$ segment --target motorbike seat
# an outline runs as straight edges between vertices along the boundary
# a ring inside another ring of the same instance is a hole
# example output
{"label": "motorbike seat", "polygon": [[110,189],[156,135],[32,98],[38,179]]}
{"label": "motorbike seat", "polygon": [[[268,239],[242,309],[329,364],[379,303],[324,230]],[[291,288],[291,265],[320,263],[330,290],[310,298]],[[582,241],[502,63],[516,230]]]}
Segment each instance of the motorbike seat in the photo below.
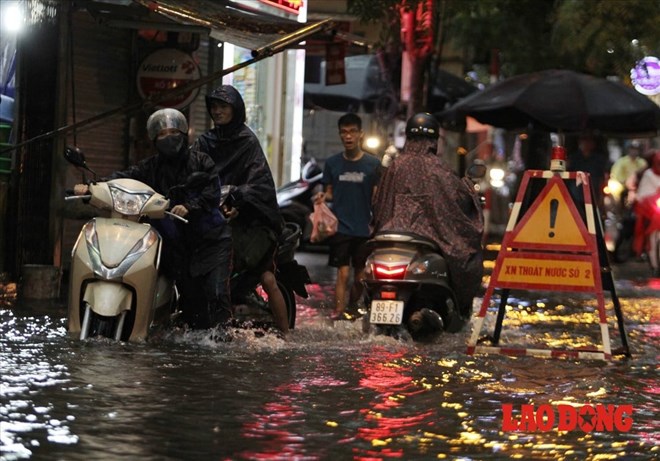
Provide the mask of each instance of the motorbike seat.
{"label": "motorbike seat", "polygon": [[411,232],[401,231],[382,231],[376,233],[370,241],[370,245],[377,245],[383,243],[404,243],[408,244],[419,245],[430,248],[434,251],[439,252],[440,248],[434,241],[428,238]]}

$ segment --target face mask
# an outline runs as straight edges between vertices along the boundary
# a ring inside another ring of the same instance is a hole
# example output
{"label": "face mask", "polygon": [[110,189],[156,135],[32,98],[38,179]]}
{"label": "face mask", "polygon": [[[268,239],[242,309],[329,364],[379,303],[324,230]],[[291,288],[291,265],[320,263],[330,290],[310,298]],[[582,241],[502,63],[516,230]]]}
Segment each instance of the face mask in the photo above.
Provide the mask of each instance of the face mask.
{"label": "face mask", "polygon": [[155,141],[155,147],[158,153],[167,159],[172,159],[177,157],[185,147],[185,140],[183,134],[177,134],[173,135],[170,135],[166,137]]}

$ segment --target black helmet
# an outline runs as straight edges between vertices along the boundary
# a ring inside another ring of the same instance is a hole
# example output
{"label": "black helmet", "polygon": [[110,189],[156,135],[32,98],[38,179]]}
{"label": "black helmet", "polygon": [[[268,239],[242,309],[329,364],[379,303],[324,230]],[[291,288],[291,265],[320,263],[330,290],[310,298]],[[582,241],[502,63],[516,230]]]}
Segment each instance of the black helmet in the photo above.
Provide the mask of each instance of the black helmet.
{"label": "black helmet", "polygon": [[406,127],[406,138],[421,137],[426,137],[434,139],[438,139],[440,126],[439,123],[435,117],[428,113],[417,113],[408,120]]}

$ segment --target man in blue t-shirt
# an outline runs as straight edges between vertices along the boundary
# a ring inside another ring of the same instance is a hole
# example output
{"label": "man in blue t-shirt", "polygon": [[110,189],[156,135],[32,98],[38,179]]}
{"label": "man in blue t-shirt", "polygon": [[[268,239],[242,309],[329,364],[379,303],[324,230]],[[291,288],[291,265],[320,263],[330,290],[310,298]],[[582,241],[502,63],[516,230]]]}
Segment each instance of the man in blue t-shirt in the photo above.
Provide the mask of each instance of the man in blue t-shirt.
{"label": "man in blue t-shirt", "polygon": [[[365,263],[368,253],[365,245],[370,235],[369,226],[372,214],[372,201],[378,180],[380,163],[376,157],[362,151],[361,142],[363,134],[361,117],[349,112],[338,119],[339,134],[345,151],[326,159],[323,177],[324,190],[315,197],[316,201],[333,201],[332,209],[338,220],[338,231],[329,241],[330,248],[329,265],[338,269],[335,290],[335,307],[332,315],[333,319],[352,318],[345,313],[348,293],[348,304],[353,310],[362,294],[362,282]],[[349,290],[351,265],[354,271],[352,285]]]}

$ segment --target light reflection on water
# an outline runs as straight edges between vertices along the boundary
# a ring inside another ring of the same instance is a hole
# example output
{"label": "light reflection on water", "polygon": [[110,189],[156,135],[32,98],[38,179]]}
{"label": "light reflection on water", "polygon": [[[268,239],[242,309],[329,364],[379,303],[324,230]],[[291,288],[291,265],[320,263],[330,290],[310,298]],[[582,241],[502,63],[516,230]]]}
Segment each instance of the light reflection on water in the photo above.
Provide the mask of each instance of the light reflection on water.
{"label": "light reflection on water", "polygon": [[[654,298],[622,301],[633,358],[610,362],[464,355],[467,332],[446,336],[431,344],[408,344],[381,337],[364,338],[359,323],[341,322],[329,325],[309,307],[303,308],[293,340],[288,344],[269,334],[259,338],[249,331],[238,332],[232,343],[217,343],[201,332],[170,332],[145,344],[118,344],[97,340],[80,343],[66,336],[63,316],[6,309],[0,311],[2,456],[7,459],[134,459],[157,460],[204,459],[287,459],[312,460],[335,459],[652,459],[658,456],[658,415],[657,341],[660,334]],[[520,404],[632,404],[635,410],[631,432],[502,432],[502,403]],[[529,305],[510,299],[511,308],[504,323],[502,341],[567,342],[576,336],[557,332],[558,325],[571,332],[582,326],[564,315],[589,315],[548,300]],[[588,323],[576,335],[591,343],[599,340],[597,325]],[[544,323],[531,313],[544,310]]]}

